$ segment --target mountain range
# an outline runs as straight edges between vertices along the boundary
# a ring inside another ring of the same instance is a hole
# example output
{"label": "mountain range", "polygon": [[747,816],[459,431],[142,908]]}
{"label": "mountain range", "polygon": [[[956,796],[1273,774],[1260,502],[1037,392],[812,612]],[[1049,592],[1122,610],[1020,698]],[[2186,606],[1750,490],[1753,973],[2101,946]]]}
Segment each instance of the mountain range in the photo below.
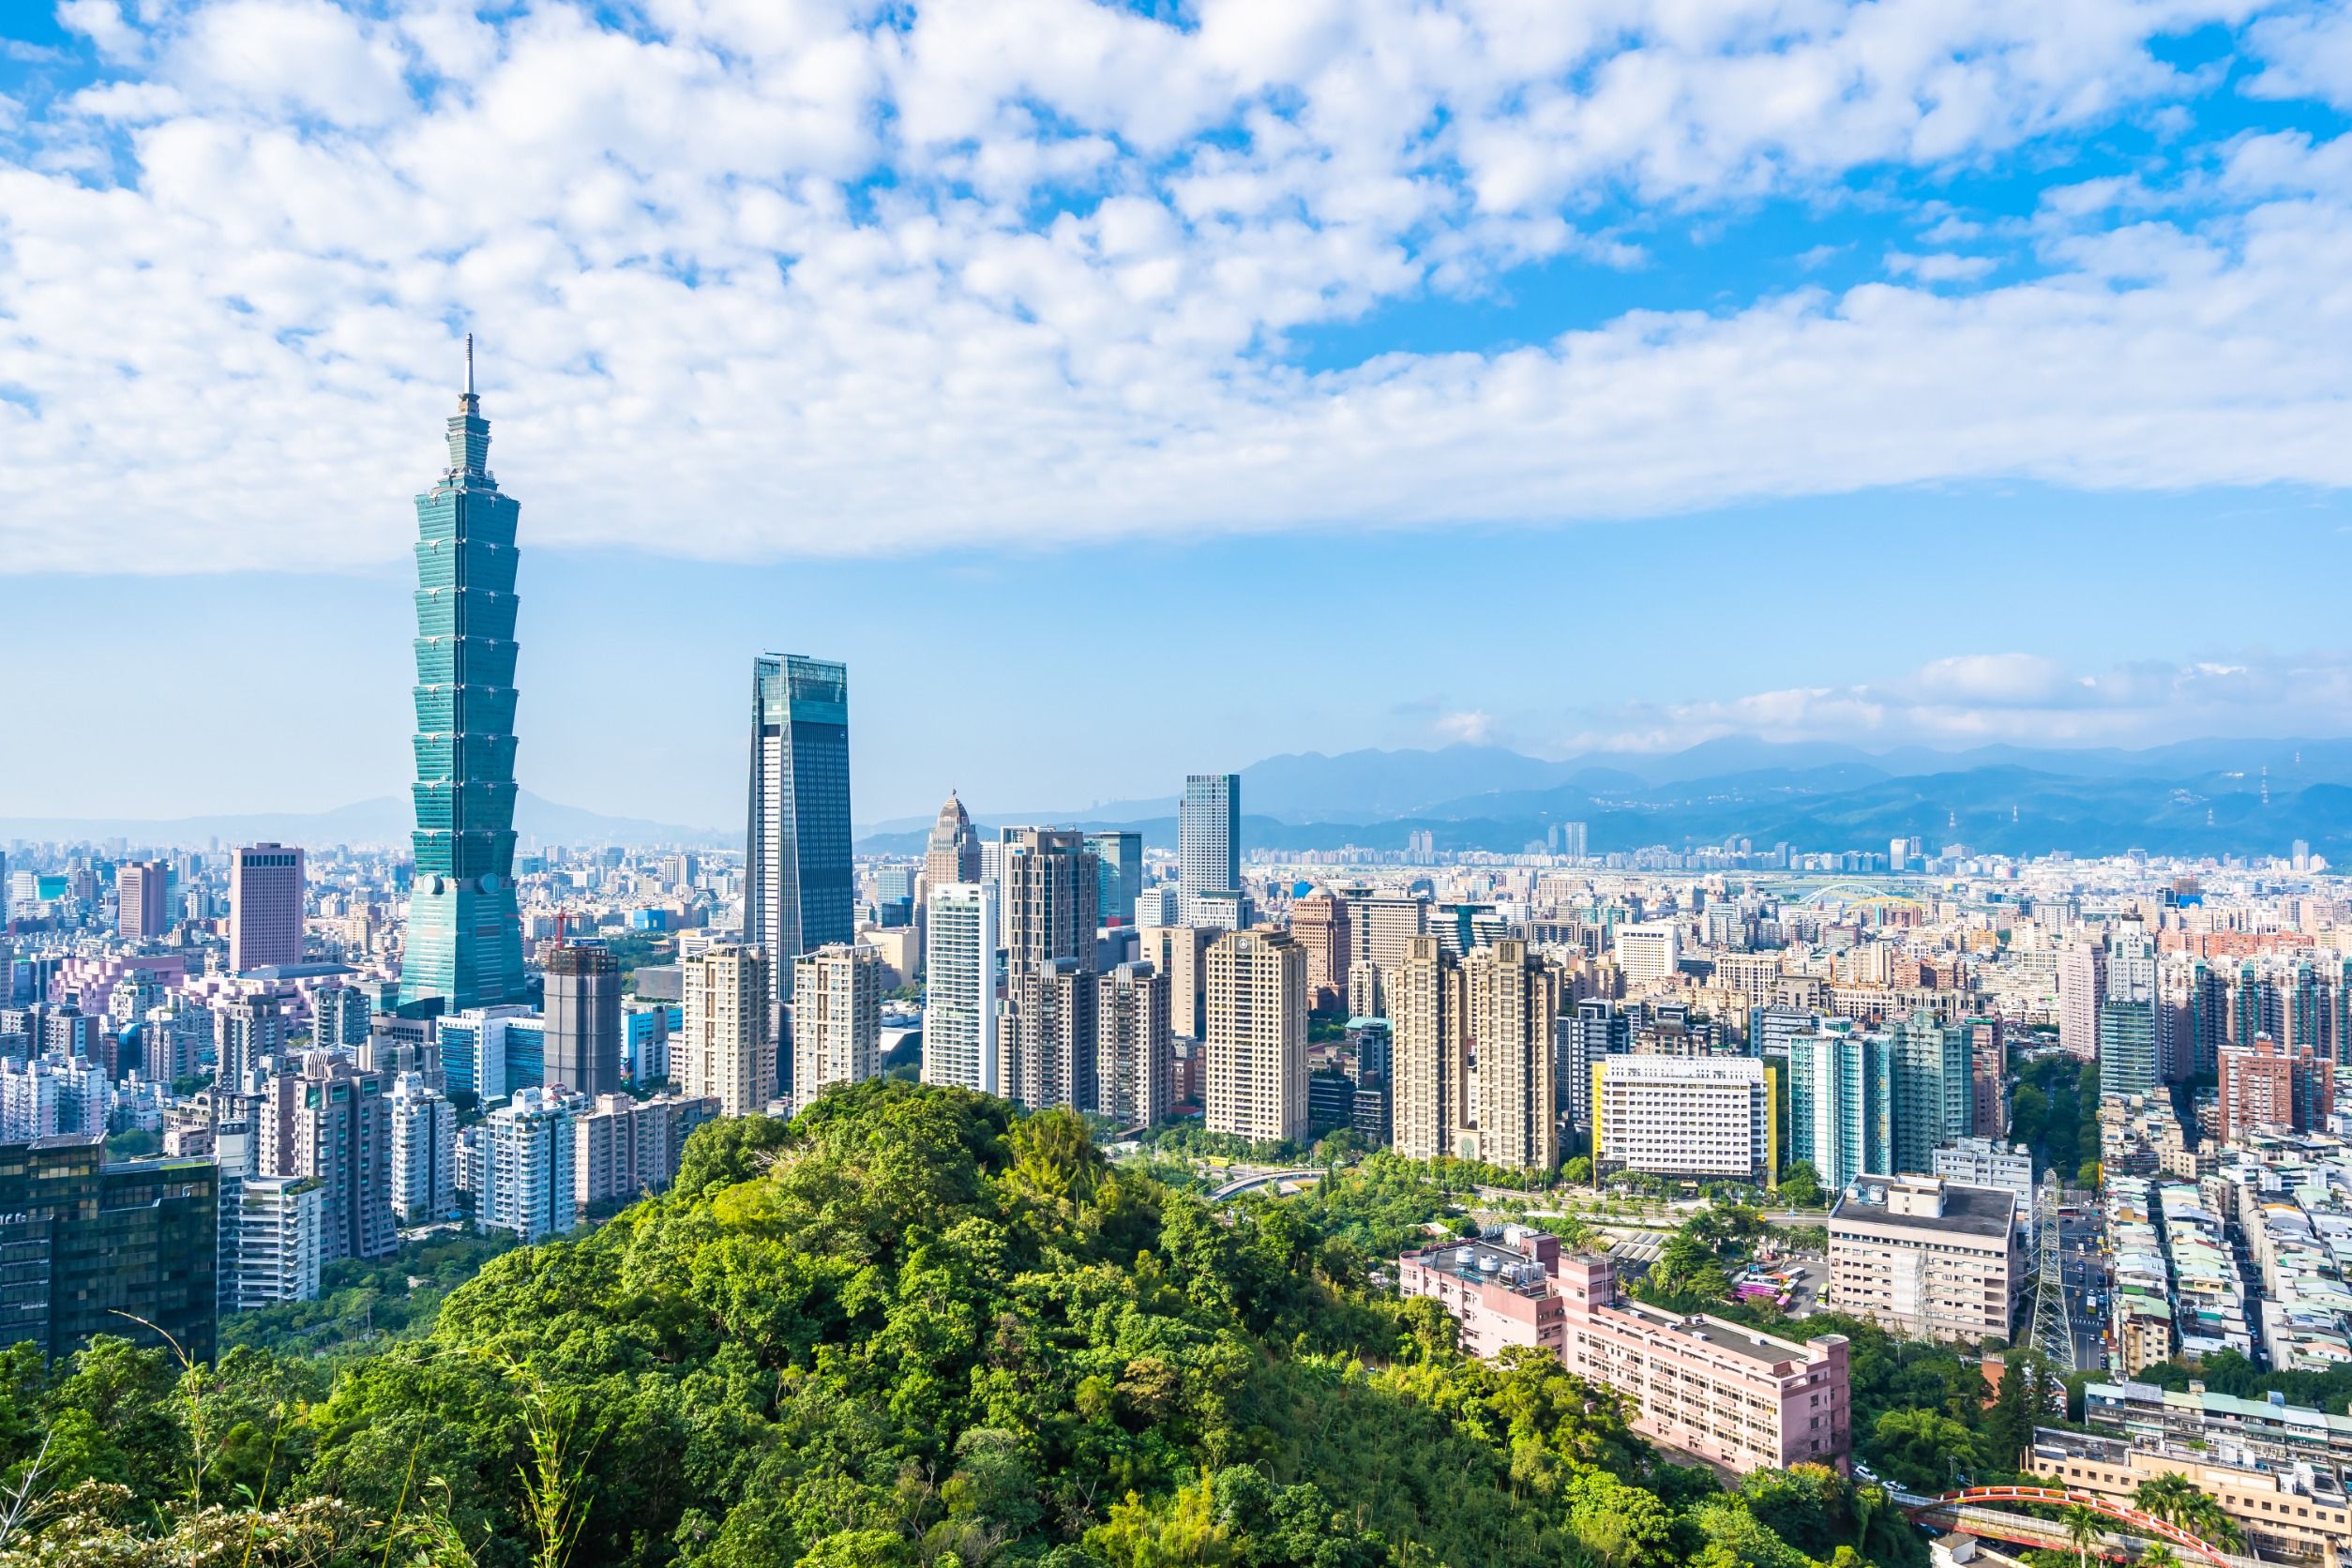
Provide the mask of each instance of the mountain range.
{"label": "mountain range", "polygon": [[[1732,736],[1671,753],[1597,752],[1550,761],[1491,746],[1275,755],[1241,770],[1244,844],[1305,850],[1403,848],[1415,829],[1428,829],[1440,849],[1518,852],[1559,822],[1584,822],[1591,852],[1721,844],[1736,837],[1806,850],[1881,849],[1896,835],[2003,853],[2114,853],[2135,846],[2160,854],[2285,853],[2297,838],[2336,862],[2352,863],[2352,739],[2205,739],[2144,749],[1987,746],[1952,752],[1914,746],[1876,753],[1834,743],[1775,743]],[[300,844],[400,845],[411,828],[408,800],[387,795],[317,813],[280,812],[157,820],[0,819],[0,840],[129,840],[136,845],[274,840]],[[516,822],[527,844],[739,845],[741,828],[706,828],[602,814],[520,792]],[[1173,794],[1066,809],[973,810],[983,826],[1030,822],[1138,830],[1150,844],[1174,847],[1177,800]],[[932,819],[923,815],[861,824],[861,852],[917,853]]]}

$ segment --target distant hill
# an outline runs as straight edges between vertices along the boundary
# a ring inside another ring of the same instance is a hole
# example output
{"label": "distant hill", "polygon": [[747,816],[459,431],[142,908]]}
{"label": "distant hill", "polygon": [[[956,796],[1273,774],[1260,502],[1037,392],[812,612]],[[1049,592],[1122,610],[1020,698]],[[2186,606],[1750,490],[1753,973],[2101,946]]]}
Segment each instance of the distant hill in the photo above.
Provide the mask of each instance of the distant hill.
{"label": "distant hill", "polygon": [[[224,843],[272,841],[307,846],[405,847],[414,825],[412,803],[405,797],[386,795],[320,812],[277,812],[211,815],[171,820],[109,819],[0,818],[0,840],[100,841],[119,836],[134,845],[201,845],[217,837]],[[524,843],[599,845],[714,847],[741,842],[741,830],[701,829],[635,818],[608,816],[520,791],[517,796],[516,826]]]}

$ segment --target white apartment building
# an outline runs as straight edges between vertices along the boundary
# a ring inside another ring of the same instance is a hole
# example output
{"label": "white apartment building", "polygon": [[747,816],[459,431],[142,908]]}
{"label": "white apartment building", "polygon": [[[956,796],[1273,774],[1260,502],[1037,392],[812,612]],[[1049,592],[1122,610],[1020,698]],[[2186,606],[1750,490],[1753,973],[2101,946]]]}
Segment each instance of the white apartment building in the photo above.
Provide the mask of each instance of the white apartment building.
{"label": "white apartment building", "polygon": [[1895,1333],[1962,1342],[2010,1335],[2013,1301],[2026,1276],[2026,1259],[2015,1222],[2017,1200],[2012,1192],[1960,1184],[1931,1176],[1866,1177],[1838,1201],[1828,1221],[1831,1309],[1870,1319]]}
{"label": "white apartment building", "polygon": [[1644,922],[1618,927],[1614,943],[1614,956],[1629,985],[1662,979],[1674,973],[1681,957],[1679,927],[1670,922]]}
{"label": "white apartment building", "polygon": [[112,1095],[102,1065],[86,1059],[49,1051],[28,1062],[0,1057],[0,1142],[26,1142],[65,1133],[106,1130]]}
{"label": "white apartment building", "polygon": [[2029,1152],[2024,1144],[2007,1144],[1994,1138],[1970,1137],[1937,1148],[1931,1155],[1931,1174],[1956,1184],[2009,1191],[2017,1197],[2021,1210],[2029,1210],[2034,1199],[2033,1162]]}
{"label": "white apartment building", "polygon": [[923,1025],[921,1078],[927,1083],[956,1085],[990,1093],[1000,1093],[997,1040],[996,956],[999,926],[998,892],[993,882],[945,883],[929,889],[925,957],[926,1007]]}
{"label": "white apartment building", "polygon": [[403,1073],[396,1078],[387,1099],[390,1108],[392,1208],[400,1224],[418,1225],[446,1218],[457,1213],[456,1108],[445,1096],[431,1089],[419,1073]]}
{"label": "white apartment building", "polygon": [[792,1096],[795,1108],[806,1108],[830,1084],[861,1082],[880,1073],[881,1001],[884,972],[879,949],[869,944],[826,944],[794,959]]}
{"label": "white apartment building", "polygon": [[[572,1108],[579,1099],[560,1092],[525,1087],[478,1126],[481,1165],[478,1215],[482,1228],[510,1230],[526,1244],[570,1231],[578,1222]],[[750,999],[763,1017],[765,997],[762,991]]]}
{"label": "white apartment building", "polygon": [[1306,953],[1287,932],[1255,929],[1224,933],[1211,945],[1208,956],[1205,1127],[1253,1140],[1304,1140],[1310,1126],[1306,1058]]}
{"label": "white apartment building", "polygon": [[666,1095],[640,1102],[626,1094],[600,1095],[592,1106],[573,1108],[575,1198],[579,1205],[628,1199],[667,1186],[675,1177],[683,1144],[693,1127],[720,1114],[716,1100]]}
{"label": "white apartment building", "polygon": [[322,1256],[325,1224],[326,1184],[316,1176],[245,1176],[237,1200],[233,1280],[221,1293],[233,1309],[246,1310],[281,1303],[315,1300],[320,1293]]}
{"label": "white apartment building", "polygon": [[1759,1058],[1607,1056],[1592,1063],[1592,1125],[1595,1171],[1621,1169],[1677,1176],[1764,1182],[1776,1178],[1779,1163],[1774,1084]]}
{"label": "white apartment building", "polygon": [[716,945],[685,960],[683,967],[683,1032],[671,1047],[672,1068],[687,1096],[716,1096],[725,1116],[762,1113],[776,1094],[776,1054],[770,1027],[769,955],[761,946]]}

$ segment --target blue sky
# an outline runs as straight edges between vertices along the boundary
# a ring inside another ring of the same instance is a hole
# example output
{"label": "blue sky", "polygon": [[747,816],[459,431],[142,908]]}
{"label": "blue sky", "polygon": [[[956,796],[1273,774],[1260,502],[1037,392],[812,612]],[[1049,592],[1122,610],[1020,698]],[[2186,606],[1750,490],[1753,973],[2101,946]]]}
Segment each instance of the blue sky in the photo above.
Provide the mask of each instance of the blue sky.
{"label": "blue sky", "polygon": [[559,801],[705,824],[740,813],[744,664],[761,646],[849,659],[860,818],[926,811],[950,783],[985,806],[1042,807],[1168,792],[1181,773],[1289,750],[1488,740],[1550,755],[1742,734],[1892,743],[2141,744],[2208,732],[2341,733],[2352,720],[2352,659],[2336,626],[2347,539],[2352,258],[2352,27],[2341,8],[2249,3],[1599,7],[1205,2],[1164,21],[1073,0],[875,8],[662,0],[626,8],[310,0],[69,0],[0,14],[0,612],[14,736],[40,747],[38,766],[0,771],[0,817],[320,807],[398,790],[406,773],[409,495],[431,480],[463,331],[480,331],[495,471],[524,505],[522,782]]}

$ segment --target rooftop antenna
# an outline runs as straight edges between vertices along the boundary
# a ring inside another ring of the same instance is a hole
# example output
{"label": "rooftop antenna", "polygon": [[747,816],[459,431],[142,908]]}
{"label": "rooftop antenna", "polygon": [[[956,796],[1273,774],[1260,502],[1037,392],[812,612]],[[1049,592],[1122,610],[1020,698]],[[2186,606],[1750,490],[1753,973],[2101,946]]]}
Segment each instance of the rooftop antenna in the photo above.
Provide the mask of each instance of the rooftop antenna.
{"label": "rooftop antenna", "polygon": [[465,377],[464,393],[470,398],[475,394],[474,351],[474,335],[468,332],[465,341]]}

